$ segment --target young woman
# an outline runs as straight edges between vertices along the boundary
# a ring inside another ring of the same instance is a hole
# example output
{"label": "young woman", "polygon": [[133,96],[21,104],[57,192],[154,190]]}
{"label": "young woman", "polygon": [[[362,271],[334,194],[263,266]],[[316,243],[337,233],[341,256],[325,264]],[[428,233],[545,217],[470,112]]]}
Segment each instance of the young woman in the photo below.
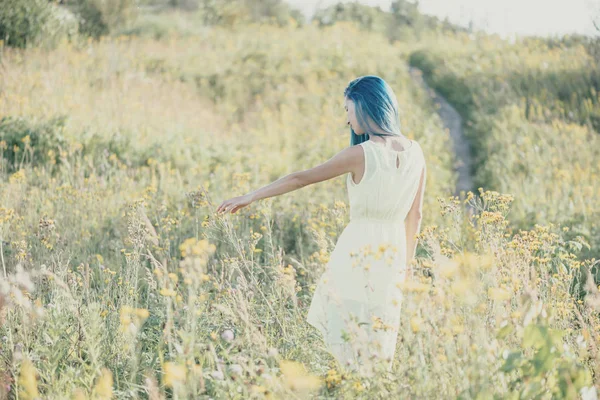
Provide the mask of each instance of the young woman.
{"label": "young woman", "polygon": [[397,342],[402,294],[398,284],[411,274],[409,266],[414,257],[421,221],[423,197],[426,181],[426,163],[420,144],[401,135],[397,99],[390,86],[380,77],[370,75],[360,77],[350,82],[344,92],[347,121],[351,129],[351,146],[342,150],[325,163],[304,171],[295,172],[253,192],[224,201],[217,209],[217,213],[234,212],[258,200],[279,195],[345,174],[350,206],[350,221],[340,235],[324,272],[318,282],[307,316],[307,321],[321,333],[328,350],[342,365],[371,375],[375,360],[383,360],[390,372]]}

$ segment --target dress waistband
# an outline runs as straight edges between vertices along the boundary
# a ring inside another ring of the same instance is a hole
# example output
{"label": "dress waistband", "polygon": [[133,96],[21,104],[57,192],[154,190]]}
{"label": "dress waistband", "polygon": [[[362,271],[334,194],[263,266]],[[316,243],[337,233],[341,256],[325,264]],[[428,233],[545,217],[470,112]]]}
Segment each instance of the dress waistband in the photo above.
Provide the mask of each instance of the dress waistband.
{"label": "dress waistband", "polygon": [[404,224],[404,220],[397,220],[386,218],[364,217],[351,217],[350,222],[376,223],[381,223],[394,224],[398,225],[400,224]]}

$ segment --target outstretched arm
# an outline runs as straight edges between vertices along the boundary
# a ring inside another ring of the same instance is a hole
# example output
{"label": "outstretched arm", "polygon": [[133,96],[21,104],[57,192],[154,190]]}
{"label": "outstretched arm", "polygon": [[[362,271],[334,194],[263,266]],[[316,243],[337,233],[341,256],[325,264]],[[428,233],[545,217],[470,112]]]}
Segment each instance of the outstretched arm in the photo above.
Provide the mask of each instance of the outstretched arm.
{"label": "outstretched arm", "polygon": [[284,194],[312,184],[331,179],[340,175],[354,171],[363,156],[361,146],[350,146],[341,151],[324,163],[310,169],[289,174],[267,185],[245,195],[236,197],[225,201],[217,208],[217,213],[226,212],[234,213],[239,209],[244,207],[255,201]]}

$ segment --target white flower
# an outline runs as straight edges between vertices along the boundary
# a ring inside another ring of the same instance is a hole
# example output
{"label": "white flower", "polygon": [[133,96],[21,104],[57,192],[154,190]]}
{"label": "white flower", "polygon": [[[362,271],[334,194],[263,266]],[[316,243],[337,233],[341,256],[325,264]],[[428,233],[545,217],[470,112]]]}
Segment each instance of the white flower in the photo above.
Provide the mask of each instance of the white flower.
{"label": "white flower", "polygon": [[219,380],[223,380],[224,378],[223,373],[221,371],[215,370],[216,371],[212,371],[210,374],[213,378]]}
{"label": "white flower", "polygon": [[221,338],[227,342],[229,342],[233,341],[234,337],[234,332],[230,329],[225,329],[221,334]]}
{"label": "white flower", "polygon": [[243,372],[243,368],[238,364],[233,364],[229,366],[230,371],[234,374],[236,374],[241,375]]}

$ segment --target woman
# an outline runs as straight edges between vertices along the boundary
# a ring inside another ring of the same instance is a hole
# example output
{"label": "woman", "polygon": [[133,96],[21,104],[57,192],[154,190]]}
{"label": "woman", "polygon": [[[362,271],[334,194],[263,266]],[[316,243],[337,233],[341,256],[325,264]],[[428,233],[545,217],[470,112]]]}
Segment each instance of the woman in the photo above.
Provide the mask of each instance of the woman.
{"label": "woman", "polygon": [[397,340],[402,296],[399,284],[412,274],[408,266],[413,259],[417,244],[415,236],[419,233],[426,176],[425,159],[420,144],[401,135],[397,100],[390,86],[380,77],[369,75],[352,80],[344,92],[347,121],[351,129],[351,146],[342,150],[325,163],[304,171],[295,172],[251,193],[224,201],[216,212],[234,212],[257,200],[279,195],[345,174],[350,206],[350,221],[340,235],[324,272],[318,282],[307,316],[307,321],[320,331],[329,351],[342,365],[372,375],[375,360],[384,360],[387,370],[391,371]]}

